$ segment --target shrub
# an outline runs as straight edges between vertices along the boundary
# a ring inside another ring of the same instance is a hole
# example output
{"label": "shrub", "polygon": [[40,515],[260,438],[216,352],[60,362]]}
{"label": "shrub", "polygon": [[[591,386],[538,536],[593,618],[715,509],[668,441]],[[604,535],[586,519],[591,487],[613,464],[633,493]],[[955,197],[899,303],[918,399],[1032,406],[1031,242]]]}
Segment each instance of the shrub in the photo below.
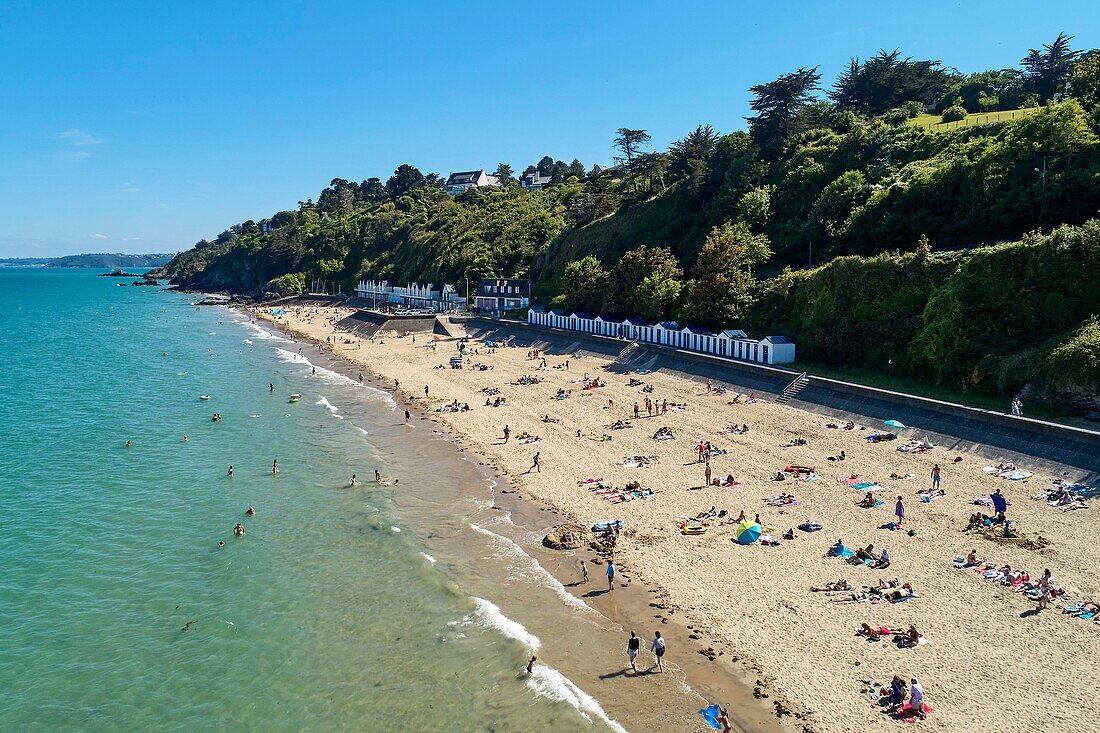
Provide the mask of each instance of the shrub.
{"label": "shrub", "polygon": [[968,114],[967,110],[963,107],[959,105],[954,105],[944,110],[943,115],[943,122],[950,122],[959,121],[966,118]]}

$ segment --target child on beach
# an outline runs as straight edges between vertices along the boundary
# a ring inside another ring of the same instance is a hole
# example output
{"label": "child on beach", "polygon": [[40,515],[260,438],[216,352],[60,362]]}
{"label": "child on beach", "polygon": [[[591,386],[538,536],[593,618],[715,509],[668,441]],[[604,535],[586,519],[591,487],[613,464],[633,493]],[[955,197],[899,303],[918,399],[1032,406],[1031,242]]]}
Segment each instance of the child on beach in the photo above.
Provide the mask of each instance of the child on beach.
{"label": "child on beach", "polygon": [[606,572],[608,584],[608,592],[612,592],[614,588],[614,578],[616,571],[613,561],[609,560],[607,565]]}
{"label": "child on beach", "polygon": [[589,581],[589,572],[586,563],[582,560],[580,564],[581,568],[582,576],[582,583],[586,585]]}

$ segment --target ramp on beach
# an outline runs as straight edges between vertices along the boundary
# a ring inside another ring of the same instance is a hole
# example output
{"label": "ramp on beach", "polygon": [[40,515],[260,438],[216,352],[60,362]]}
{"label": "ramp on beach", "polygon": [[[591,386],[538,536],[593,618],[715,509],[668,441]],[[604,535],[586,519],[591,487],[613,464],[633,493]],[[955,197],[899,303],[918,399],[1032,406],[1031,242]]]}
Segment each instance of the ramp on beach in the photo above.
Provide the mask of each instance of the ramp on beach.
{"label": "ramp on beach", "polygon": [[[1034,467],[1060,474],[1070,468],[1075,479],[1090,482],[1100,480],[1100,431],[1085,429],[991,411],[810,375],[810,383],[787,404],[839,420],[852,420],[870,427],[881,427],[884,419],[898,420],[908,426],[905,437],[926,438],[947,452],[967,450],[997,461],[1023,456]],[[785,368],[738,361],[645,344],[641,344],[625,363],[611,364],[607,370],[613,373],[638,373],[644,370],[673,373],[698,383],[708,379],[746,393],[753,391],[772,401],[799,373]],[[525,323],[474,318],[465,323],[468,335],[477,338],[507,339],[516,346],[539,348],[550,353],[566,355],[581,349],[614,361],[624,347],[624,340],[532,326]]]}
{"label": "ramp on beach", "polygon": [[454,327],[435,316],[397,316],[366,310],[359,310],[335,323],[336,329],[364,338],[370,338],[379,333],[395,332],[400,333],[407,331],[437,335],[446,338],[454,337],[451,331]]}

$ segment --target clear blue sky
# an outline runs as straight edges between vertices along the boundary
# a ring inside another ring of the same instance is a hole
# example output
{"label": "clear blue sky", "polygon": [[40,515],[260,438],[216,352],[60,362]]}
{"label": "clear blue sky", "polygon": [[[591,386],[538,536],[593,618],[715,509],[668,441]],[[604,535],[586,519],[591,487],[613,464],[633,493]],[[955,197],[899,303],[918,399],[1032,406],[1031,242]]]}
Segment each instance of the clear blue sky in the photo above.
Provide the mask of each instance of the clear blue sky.
{"label": "clear blue sky", "polygon": [[616,127],[647,128],[659,148],[704,122],[723,132],[744,128],[749,87],[799,67],[819,64],[828,83],[852,56],[867,57],[880,48],[898,48],[917,58],[933,58],[964,71],[1015,66],[1025,53],[1065,31],[1076,36],[1076,47],[1100,47],[1100,2],[843,2],[703,3],[601,2],[447,3],[297,2],[84,3],[2,2],[0,19],[0,256],[65,254],[86,251],[178,251],[239,221],[262,218],[315,195],[333,178],[386,177],[403,161],[437,173],[508,163],[518,170],[542,156],[608,163]]}

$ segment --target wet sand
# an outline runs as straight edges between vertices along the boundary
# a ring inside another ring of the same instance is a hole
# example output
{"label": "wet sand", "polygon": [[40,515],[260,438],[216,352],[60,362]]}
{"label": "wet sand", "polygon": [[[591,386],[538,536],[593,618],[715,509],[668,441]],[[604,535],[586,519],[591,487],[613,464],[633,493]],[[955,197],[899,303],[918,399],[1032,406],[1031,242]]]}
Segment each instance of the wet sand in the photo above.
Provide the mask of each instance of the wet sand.
{"label": "wet sand", "polygon": [[[729,397],[706,393],[702,382],[659,373],[637,377],[653,387],[653,398],[688,403],[687,410],[634,420],[631,405],[645,397],[622,376],[603,371],[606,361],[588,355],[563,368],[568,355],[551,355],[545,370],[520,347],[469,356],[466,363],[491,365],[487,371],[435,369],[454,353],[454,343],[441,342],[433,353],[421,335],[416,341],[386,337],[382,343],[334,347],[336,351],[401,384],[400,397],[429,411],[453,399],[471,404],[472,412],[430,414],[519,490],[518,496],[538,502],[585,526],[602,519],[621,518],[628,523],[615,554],[621,572],[653,593],[667,609],[652,609],[699,636],[689,654],[710,647],[725,654],[701,666],[757,673],[771,699],[753,703],[766,710],[776,700],[807,719],[783,718],[788,727],[823,731],[896,728],[864,691],[866,678],[887,683],[893,674],[921,677],[933,715],[920,726],[939,730],[986,729],[1092,730],[1091,707],[1100,701],[1100,675],[1090,662],[1100,650],[1094,625],[1050,610],[1037,614],[1031,601],[972,572],[952,569],[951,558],[975,548],[984,559],[1028,569],[1034,579],[1048,566],[1072,603],[1100,594],[1096,544],[1088,512],[1063,512],[1029,498],[1052,478],[1038,470],[1029,481],[1004,481],[981,471],[989,460],[936,448],[929,454],[898,453],[897,443],[868,444],[862,431],[829,430],[822,415],[769,403],[728,405]],[[775,548],[732,544],[733,527],[712,525],[704,536],[681,536],[677,519],[711,507],[760,515],[775,536],[807,520],[826,526]],[[977,538],[960,531],[976,507],[969,502],[1000,488],[1013,503],[1010,512],[1028,536],[1042,535],[1048,545],[1040,550]],[[844,577],[857,587],[873,584],[881,576],[912,582],[920,597],[901,604],[838,604],[808,588]],[[879,572],[823,557],[824,550],[840,536],[848,546],[888,546],[894,559],[891,569]],[[633,478],[659,491],[653,498],[612,505],[576,484],[591,476],[620,487]],[[886,640],[871,644],[851,633],[861,622],[904,628],[914,623],[930,643],[901,650]],[[735,475],[739,488],[704,487],[693,445],[707,439],[730,452],[712,459],[713,476]],[[883,485],[883,506],[866,510],[855,507],[862,494],[836,480],[854,473]],[[301,319],[290,316],[290,327],[321,341],[334,333],[322,311]],[[943,466],[946,496],[924,504],[916,496],[936,461]],[[775,471],[789,464],[814,465],[821,481],[772,483]],[[898,494],[908,507],[904,532],[886,530]],[[621,456],[657,455],[659,464],[635,470],[616,465]],[[485,408],[481,390],[493,385],[508,399],[508,408]],[[762,499],[785,491],[798,495],[800,505],[775,509]],[[633,428],[607,432],[611,441],[589,440],[615,419],[630,419]],[[606,381],[608,386],[585,392],[577,382],[585,371]],[[746,435],[718,435],[718,429],[733,422],[752,426]],[[542,437],[536,445],[519,445],[515,436],[523,430]],[[657,442],[649,436],[667,424],[677,439]],[[534,451],[541,451],[543,472],[527,473]],[[546,381],[530,385],[513,384],[520,375],[537,375]],[[566,401],[549,399],[558,388],[574,391]],[[507,422],[514,437],[505,445],[499,433]],[[782,447],[795,436],[807,439],[807,446]],[[562,420],[557,425],[540,422],[543,413]],[[844,449],[845,462],[824,461]],[[567,576],[572,557],[555,570]],[[602,579],[602,566],[593,567],[593,580]],[[892,481],[892,472],[915,477]]]}

